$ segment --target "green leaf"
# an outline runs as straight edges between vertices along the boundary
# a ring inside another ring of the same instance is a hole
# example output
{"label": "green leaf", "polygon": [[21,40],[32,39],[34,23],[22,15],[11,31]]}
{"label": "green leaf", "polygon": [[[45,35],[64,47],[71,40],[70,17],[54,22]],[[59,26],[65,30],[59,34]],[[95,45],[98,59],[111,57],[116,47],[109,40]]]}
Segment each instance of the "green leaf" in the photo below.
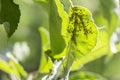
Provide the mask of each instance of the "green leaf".
{"label": "green leaf", "polygon": [[27,77],[27,73],[24,69],[18,62],[16,59],[17,58],[13,58],[15,57],[10,53],[7,53],[7,57],[10,59],[9,62],[10,67],[12,68],[15,75],[19,78],[22,76],[25,77]]}
{"label": "green leaf", "polygon": [[[66,36],[66,43],[68,43],[67,49],[66,52],[67,54],[63,64],[64,68],[64,78],[68,78],[65,76],[67,76],[70,70],[70,68],[74,62],[75,61],[80,59],[85,56],[96,46],[97,40],[98,31],[96,26],[93,21],[91,13],[85,8],[80,6],[76,6],[74,7],[70,7],[69,16],[69,21],[66,31],[66,33],[64,33],[64,36]],[[65,29],[64,27],[63,29]]]}
{"label": "green leaf", "polygon": [[85,56],[80,59],[75,61],[72,66],[72,70],[75,70],[80,68],[80,66],[85,64],[89,62],[99,58],[105,55],[108,55],[110,51],[109,44],[108,35],[106,31],[104,30],[100,30],[98,34],[98,39],[97,44],[93,50],[91,51]]}
{"label": "green leaf", "polygon": [[97,40],[98,31],[96,26],[93,21],[92,16],[92,15],[86,8],[79,6],[75,7],[71,7],[69,13],[69,22],[68,24],[66,36],[69,38],[67,39],[68,43],[72,43],[71,44],[74,48],[74,50],[73,50],[75,58],[79,58],[84,56],[89,52],[96,46]]}
{"label": "green leaf", "polygon": [[49,35],[47,30],[42,27],[40,27],[39,32],[40,30],[41,38],[42,45],[43,47],[42,48],[41,57],[39,69],[39,73],[49,73],[53,66],[53,64],[51,60],[45,53],[46,50],[50,49],[50,45],[49,36],[47,35]]}
{"label": "green leaf", "polygon": [[13,64],[10,63],[12,62],[8,63],[2,60],[0,60],[0,70],[4,71],[5,72],[10,75],[12,74],[18,78],[16,79],[20,79],[20,75],[16,68]]}
{"label": "green leaf", "polygon": [[56,5],[55,0],[49,0],[49,25],[50,39],[51,48],[53,53],[53,56],[56,55],[60,54],[64,49],[65,47],[65,42],[61,34],[62,22],[62,20],[60,16],[59,17],[58,9]]}
{"label": "green leaf", "polygon": [[2,60],[0,60],[0,70],[1,70],[9,74],[13,73],[12,72],[12,69],[10,67],[8,63]]}
{"label": "green leaf", "polygon": [[62,24],[61,22],[62,25],[61,26],[62,28],[61,33],[63,36],[64,38],[64,32],[65,34],[68,24],[68,14],[65,12],[63,4],[59,1],[61,0],[55,0],[56,5],[58,10],[58,13],[61,19],[62,19]]}
{"label": "green leaf", "polygon": [[14,73],[15,74],[17,78],[21,78],[21,75],[23,77],[27,77],[27,73],[26,72],[20,64],[12,60],[10,60],[9,64],[12,69],[12,73]]}
{"label": "green leaf", "polygon": [[42,46],[44,47],[42,47],[45,52],[46,50],[50,49],[50,40],[49,33],[45,28],[41,27],[40,26],[39,31],[41,36]]}
{"label": "green leaf", "polygon": [[75,79],[80,80],[108,80],[106,79],[98,74],[97,74],[90,72],[82,72],[78,71],[76,72],[72,72],[70,75],[70,80],[77,80]]}
{"label": "green leaf", "polygon": [[27,77],[27,73],[22,66],[22,64],[21,66],[18,62],[12,61],[11,61],[13,64],[17,69],[20,75],[21,73],[21,76],[26,77]]}
{"label": "green leaf", "polygon": [[18,80],[20,80],[21,76],[25,78],[27,77],[27,73],[26,72],[23,68],[13,56],[9,53],[7,53],[7,57],[11,58],[10,59],[9,62],[7,62],[3,60],[0,59],[0,70],[4,71],[5,72],[10,75],[14,75]]}
{"label": "green leaf", "polygon": [[1,8],[0,15],[0,23],[4,24],[6,31],[8,35],[8,37],[12,37],[11,36],[15,31],[17,28],[20,16],[20,13],[19,6],[14,3],[13,0],[1,0],[0,2],[1,6],[0,4]]}

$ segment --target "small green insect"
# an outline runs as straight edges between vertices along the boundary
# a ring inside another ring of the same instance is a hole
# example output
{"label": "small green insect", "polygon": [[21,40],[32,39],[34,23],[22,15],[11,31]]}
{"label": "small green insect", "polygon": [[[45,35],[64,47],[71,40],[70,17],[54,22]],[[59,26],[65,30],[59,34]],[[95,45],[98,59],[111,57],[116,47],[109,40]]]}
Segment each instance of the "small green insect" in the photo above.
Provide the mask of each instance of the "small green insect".
{"label": "small green insect", "polygon": [[67,30],[67,34],[69,35],[69,42],[70,40],[73,44],[75,48],[74,48],[77,54],[78,53],[80,56],[85,54],[89,52],[96,44],[97,39],[97,35],[98,31],[96,26],[93,21],[92,16],[89,10],[83,7],[79,6],[74,6],[76,7],[71,7],[68,15],[69,19]]}

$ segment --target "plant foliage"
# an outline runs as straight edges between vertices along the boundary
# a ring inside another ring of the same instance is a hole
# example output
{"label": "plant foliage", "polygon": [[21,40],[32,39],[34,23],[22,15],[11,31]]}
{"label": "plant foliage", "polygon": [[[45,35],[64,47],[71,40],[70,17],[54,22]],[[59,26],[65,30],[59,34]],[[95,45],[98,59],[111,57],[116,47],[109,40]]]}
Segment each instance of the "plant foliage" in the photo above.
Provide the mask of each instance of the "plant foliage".
{"label": "plant foliage", "polygon": [[[27,0],[29,1],[23,0],[0,0],[0,41],[1,39],[0,46],[0,80],[109,80],[113,80],[120,79],[119,65],[120,57],[119,52],[120,54],[120,23],[119,25],[120,19],[120,13],[119,0],[97,0],[93,1],[85,0]],[[7,45],[4,45],[7,40],[5,33],[10,38]],[[39,69],[38,67],[39,64]]]}

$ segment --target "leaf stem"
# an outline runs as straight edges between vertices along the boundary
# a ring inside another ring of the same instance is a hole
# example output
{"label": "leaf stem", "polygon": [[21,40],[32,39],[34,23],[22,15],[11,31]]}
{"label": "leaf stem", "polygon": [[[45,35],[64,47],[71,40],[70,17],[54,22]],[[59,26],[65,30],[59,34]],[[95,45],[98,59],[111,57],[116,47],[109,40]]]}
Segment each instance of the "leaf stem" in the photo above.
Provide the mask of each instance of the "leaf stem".
{"label": "leaf stem", "polygon": [[63,62],[63,68],[64,72],[63,70],[63,76],[64,80],[69,80],[69,79],[68,76],[69,78],[69,73],[72,65],[74,61],[74,55],[73,57],[74,52],[73,45],[72,47],[72,42],[70,42],[68,46],[68,48],[66,56]]}

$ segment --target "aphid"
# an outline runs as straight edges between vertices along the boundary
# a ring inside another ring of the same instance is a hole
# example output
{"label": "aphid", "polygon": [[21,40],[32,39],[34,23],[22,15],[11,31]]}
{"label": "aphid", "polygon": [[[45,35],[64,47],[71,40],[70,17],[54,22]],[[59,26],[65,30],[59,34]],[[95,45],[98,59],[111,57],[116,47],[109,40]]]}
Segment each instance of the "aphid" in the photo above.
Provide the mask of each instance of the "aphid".
{"label": "aphid", "polygon": [[[87,38],[87,34],[92,31],[89,31],[89,28],[88,30],[86,24],[89,25],[86,23],[89,23],[89,19],[86,18],[90,15],[86,14],[85,15],[85,10],[83,9],[84,10],[77,8],[79,7],[73,7],[72,9],[73,13],[70,15],[69,20],[69,24],[71,25],[69,25],[67,30],[68,32],[72,34],[71,40],[75,42],[76,45],[76,37],[75,36],[79,34],[79,31],[83,30],[84,32],[84,36],[85,34]],[[74,25],[73,29],[70,29],[72,23],[72,25]],[[73,33],[71,33],[71,32],[72,32]]]}
{"label": "aphid", "polygon": [[[76,46],[75,47],[77,53],[81,53],[81,55],[85,54],[86,53],[95,46],[96,43],[97,29],[92,19],[91,13],[85,8],[81,7],[77,7],[79,6],[75,7],[71,7],[69,13],[69,19],[68,23],[69,22],[68,24],[67,31],[70,36],[69,39],[69,41],[74,42],[72,43]],[[85,50],[83,50],[87,47],[83,48],[85,46],[81,46],[84,44],[86,46],[90,46]],[[93,44],[91,44],[90,40],[93,40],[94,38]]]}

